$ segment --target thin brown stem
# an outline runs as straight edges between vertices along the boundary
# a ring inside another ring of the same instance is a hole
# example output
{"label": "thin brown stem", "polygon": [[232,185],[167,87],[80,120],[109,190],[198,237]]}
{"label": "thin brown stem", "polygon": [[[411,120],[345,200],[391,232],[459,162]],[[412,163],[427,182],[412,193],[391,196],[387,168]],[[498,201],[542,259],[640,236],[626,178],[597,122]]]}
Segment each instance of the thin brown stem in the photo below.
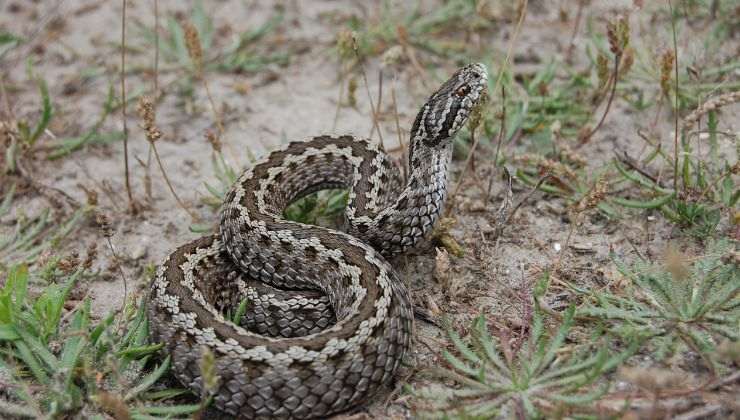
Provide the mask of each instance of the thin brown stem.
{"label": "thin brown stem", "polygon": [[[369,85],[364,67],[364,66],[359,55],[359,51],[356,45],[356,40],[353,36],[354,50],[355,54],[359,64],[365,88],[370,104],[373,122],[373,127],[371,130],[370,136],[372,136],[373,130],[377,129],[378,134],[380,143],[381,147],[384,143],[383,139],[382,132],[379,126],[379,120],[378,113],[373,100],[369,87]],[[382,72],[381,75],[382,78]]]}
{"label": "thin brown stem", "polygon": [[173,187],[165,170],[157,149],[155,144],[152,142],[150,142],[154,155],[163,177],[171,193],[180,207],[189,214],[191,218],[195,221],[199,220],[199,217],[191,210],[184,203],[179,197],[176,193]]}
{"label": "thin brown stem", "polygon": [[[158,0],[154,0],[154,18],[155,22],[154,27],[154,61],[153,65],[154,69],[153,82],[153,90],[152,95],[154,108],[158,102],[159,96],[158,78],[159,72],[159,13]],[[154,144],[150,142],[145,167],[145,177],[146,183],[145,188],[149,201],[152,202],[151,173],[151,164],[154,146]]]}
{"label": "thin brown stem", "polygon": [[588,142],[593,135],[597,132],[604,123],[605,119],[609,112],[616,93],[616,87],[618,82],[619,74],[619,66],[621,59],[621,54],[615,54],[613,73],[611,79],[611,87],[610,92],[604,112],[601,117],[597,125],[585,136],[580,140],[579,145],[582,145]]}
{"label": "thin brown stem", "polygon": [[674,84],[675,90],[674,95],[675,99],[674,112],[674,191],[678,191],[677,185],[678,181],[678,136],[679,122],[678,118],[679,106],[679,90],[678,80],[679,76],[678,69],[678,57],[677,38],[675,26],[675,19],[673,15],[673,8],[670,0],[667,0],[671,17],[672,30],[674,54],[674,78],[675,76]]}
{"label": "thin brown stem", "polygon": [[126,0],[122,0],[121,49],[121,72],[120,76],[121,94],[121,109],[123,129],[124,159],[125,184],[129,205],[129,210],[133,213],[135,209],[134,201],[130,183],[128,148],[128,128],[127,123],[126,100],[125,75],[126,30],[126,12],[127,8],[126,4]]}
{"label": "thin brown stem", "polygon": [[[344,93],[344,76],[345,72],[340,70],[339,81],[339,89],[334,119],[332,129],[332,133],[336,132],[339,117],[342,104],[342,100]],[[347,66],[344,63],[343,66]]]}
{"label": "thin brown stem", "polygon": [[[220,113],[217,109],[210,90],[209,84],[202,70],[201,70],[200,74],[206,93],[217,127],[221,141],[227,146],[234,162],[238,164],[237,154],[230,143],[225,137],[225,131]],[[246,149],[250,160],[254,160],[254,156],[252,156],[249,148]]]}
{"label": "thin brown stem", "polygon": [[395,122],[399,145],[401,149],[401,166],[404,185],[406,183],[408,172],[407,174],[408,160],[407,149],[404,141],[403,140],[402,130],[400,125],[400,121],[397,104],[396,95],[396,90],[395,90],[397,79],[397,74],[394,73],[394,77],[391,86],[391,97],[394,114]]}
{"label": "thin brown stem", "polygon": [[494,167],[497,167],[499,153],[500,149],[506,129],[506,95],[505,86],[501,85],[502,105],[502,109],[501,124],[497,140],[497,145],[494,157]]}
{"label": "thin brown stem", "polygon": [[123,269],[121,265],[122,263],[115,250],[110,239],[107,235],[106,237],[107,244],[112,255],[114,263],[118,269],[120,275],[123,283],[124,292],[123,295],[123,299],[120,311],[120,315],[118,318],[118,328],[120,329],[122,321],[124,317],[124,312],[126,304],[128,293],[128,283],[127,278]]}
{"label": "thin brown stem", "polygon": [[154,64],[153,87],[154,92],[152,96],[155,102],[157,101],[159,96],[158,87],[159,59],[159,13],[158,0],[154,0],[154,16],[155,20],[154,35]]}
{"label": "thin brown stem", "polygon": [[567,63],[572,63],[572,55],[575,45],[575,39],[579,29],[582,18],[583,10],[586,2],[582,0],[578,0],[578,7],[573,29],[568,46],[565,59]]}
{"label": "thin brown stem", "polygon": [[[512,37],[509,42],[506,55],[493,88],[494,93],[496,91],[509,64],[515,41],[517,40],[521,28],[526,15],[528,0],[523,0],[520,15]],[[465,162],[463,165],[461,173],[458,177],[458,181],[452,193],[448,199],[450,203],[452,203],[460,188],[471,159],[478,145],[480,137],[478,137],[470,149]],[[447,209],[447,213],[452,210],[453,205],[448,205]]]}

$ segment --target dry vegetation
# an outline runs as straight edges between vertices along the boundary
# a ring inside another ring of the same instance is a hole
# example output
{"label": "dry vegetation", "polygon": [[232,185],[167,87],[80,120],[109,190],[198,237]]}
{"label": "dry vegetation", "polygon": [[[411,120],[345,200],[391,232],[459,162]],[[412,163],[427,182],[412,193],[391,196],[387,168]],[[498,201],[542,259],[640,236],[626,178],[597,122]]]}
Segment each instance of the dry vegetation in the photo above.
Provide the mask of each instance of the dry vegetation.
{"label": "dry vegetation", "polygon": [[[419,310],[412,350],[393,387],[347,418],[725,418],[738,415],[740,386],[740,209],[740,4],[730,0],[602,1],[580,0],[499,2],[482,0],[338,2],[306,1],[243,2],[109,1],[61,1],[0,1],[0,322],[0,415],[4,418],[202,418],[216,414],[170,376],[168,356],[147,340],[147,321],[140,304],[156,263],[178,244],[214,228],[218,204],[240,169],[283,142],[331,132],[371,136],[404,164],[405,138],[416,109],[438,82],[461,64],[478,60],[490,67],[489,99],[455,140],[456,157],[447,214],[424,250],[396,262]],[[294,220],[331,225],[342,214],[346,192],[324,191],[292,205],[285,215]],[[200,365],[212,388],[219,385],[210,354]],[[230,317],[238,320],[249,303],[243,302]]]}

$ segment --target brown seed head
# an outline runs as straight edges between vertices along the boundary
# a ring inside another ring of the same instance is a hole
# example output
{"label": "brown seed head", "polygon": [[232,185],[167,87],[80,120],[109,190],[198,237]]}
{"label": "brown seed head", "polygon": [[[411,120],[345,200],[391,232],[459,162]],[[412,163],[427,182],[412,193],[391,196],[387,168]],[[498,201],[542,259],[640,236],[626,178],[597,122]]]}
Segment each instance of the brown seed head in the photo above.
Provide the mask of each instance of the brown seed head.
{"label": "brown seed head", "polygon": [[186,46],[189,56],[192,61],[197,72],[201,74],[203,61],[203,52],[197,28],[191,23],[187,21],[182,21],[181,26],[185,35]]}
{"label": "brown seed head", "polygon": [[358,82],[356,77],[351,77],[348,82],[347,93],[347,99],[349,107],[357,107],[357,99],[356,94],[358,86]]}
{"label": "brown seed head", "polygon": [[620,65],[620,71],[619,69],[620,78],[624,77],[630,70],[634,63],[634,56],[635,52],[633,48],[628,46],[624,51],[622,59]]}
{"label": "brown seed head", "polygon": [[113,236],[113,230],[111,224],[110,218],[105,214],[99,211],[96,215],[96,222],[102,233],[104,237],[109,238]]}
{"label": "brown seed head", "polygon": [[354,56],[355,52],[356,39],[352,31],[345,29],[337,33],[336,44],[337,50],[339,55],[342,60],[348,60]]}
{"label": "brown seed head", "polygon": [[142,120],[142,127],[145,131],[145,135],[150,143],[154,143],[162,137],[162,133],[156,125],[156,117],[155,108],[152,99],[147,96],[141,96],[137,105],[137,112]]}
{"label": "brown seed head", "polygon": [[91,243],[86,252],[86,255],[85,259],[82,264],[85,269],[88,270],[90,269],[97,258],[97,246],[95,243]]}
{"label": "brown seed head", "polygon": [[222,142],[221,142],[219,137],[218,136],[214,131],[210,130],[206,130],[205,135],[206,140],[210,143],[213,150],[219,153],[221,152],[222,148]]}
{"label": "brown seed head", "polygon": [[627,21],[624,17],[620,17],[616,22],[612,21],[607,24],[607,36],[609,43],[611,52],[616,56],[621,56],[625,49],[629,44],[629,26]]}
{"label": "brown seed head", "polygon": [[604,200],[608,191],[608,184],[605,177],[603,176],[597,180],[595,185],[587,195],[579,201],[575,208],[576,212],[581,212],[595,208],[600,202]]}
{"label": "brown seed head", "polygon": [[597,91],[600,91],[606,86],[610,76],[609,61],[607,57],[603,53],[599,53],[597,57],[596,66],[598,81],[598,86]]}
{"label": "brown seed head", "polygon": [[660,84],[662,93],[667,96],[670,91],[670,83],[672,76],[672,71],[674,67],[675,54],[672,49],[668,49],[661,55],[660,62]]}
{"label": "brown seed head", "polygon": [[69,274],[76,271],[80,264],[79,255],[77,252],[74,252],[69,255],[63,258],[58,262],[57,267],[65,274]]}

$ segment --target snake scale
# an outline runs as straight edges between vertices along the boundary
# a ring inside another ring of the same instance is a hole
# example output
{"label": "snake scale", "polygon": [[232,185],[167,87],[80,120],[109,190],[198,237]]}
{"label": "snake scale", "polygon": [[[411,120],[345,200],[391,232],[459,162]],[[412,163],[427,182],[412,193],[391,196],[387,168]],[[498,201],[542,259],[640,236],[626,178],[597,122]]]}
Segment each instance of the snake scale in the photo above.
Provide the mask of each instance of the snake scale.
{"label": "snake scale", "polygon": [[[349,136],[319,136],[306,141],[290,143],[243,173],[226,196],[221,211],[219,232],[187,243],[170,254],[158,269],[147,300],[152,340],[163,343],[172,360],[173,372],[183,384],[198,393],[211,395],[216,408],[236,418],[320,418],[364,403],[383,385],[389,383],[410,346],[413,310],[408,291],[387,260],[414,247],[430,231],[441,212],[446,194],[448,170],[452,152],[452,137],[462,126],[487,87],[487,73],[483,64],[474,63],[461,68],[428,99],[415,119],[410,135],[408,181],[404,184],[389,156],[372,143]],[[312,192],[329,188],[345,188],[350,191],[343,230],[336,230],[284,220],[282,211],[292,202]],[[204,390],[200,364],[205,348],[215,356],[216,389]],[[246,314],[238,323],[229,322],[222,313],[236,307],[245,297],[248,302]]]}

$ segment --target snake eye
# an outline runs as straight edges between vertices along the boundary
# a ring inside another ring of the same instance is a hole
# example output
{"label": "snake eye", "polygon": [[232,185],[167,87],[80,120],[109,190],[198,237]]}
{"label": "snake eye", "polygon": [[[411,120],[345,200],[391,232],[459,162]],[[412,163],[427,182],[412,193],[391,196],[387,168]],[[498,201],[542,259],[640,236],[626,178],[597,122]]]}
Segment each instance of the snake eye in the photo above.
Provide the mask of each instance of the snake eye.
{"label": "snake eye", "polygon": [[462,97],[466,95],[470,92],[470,88],[469,85],[466,84],[461,86],[456,90],[455,94],[460,97]]}

